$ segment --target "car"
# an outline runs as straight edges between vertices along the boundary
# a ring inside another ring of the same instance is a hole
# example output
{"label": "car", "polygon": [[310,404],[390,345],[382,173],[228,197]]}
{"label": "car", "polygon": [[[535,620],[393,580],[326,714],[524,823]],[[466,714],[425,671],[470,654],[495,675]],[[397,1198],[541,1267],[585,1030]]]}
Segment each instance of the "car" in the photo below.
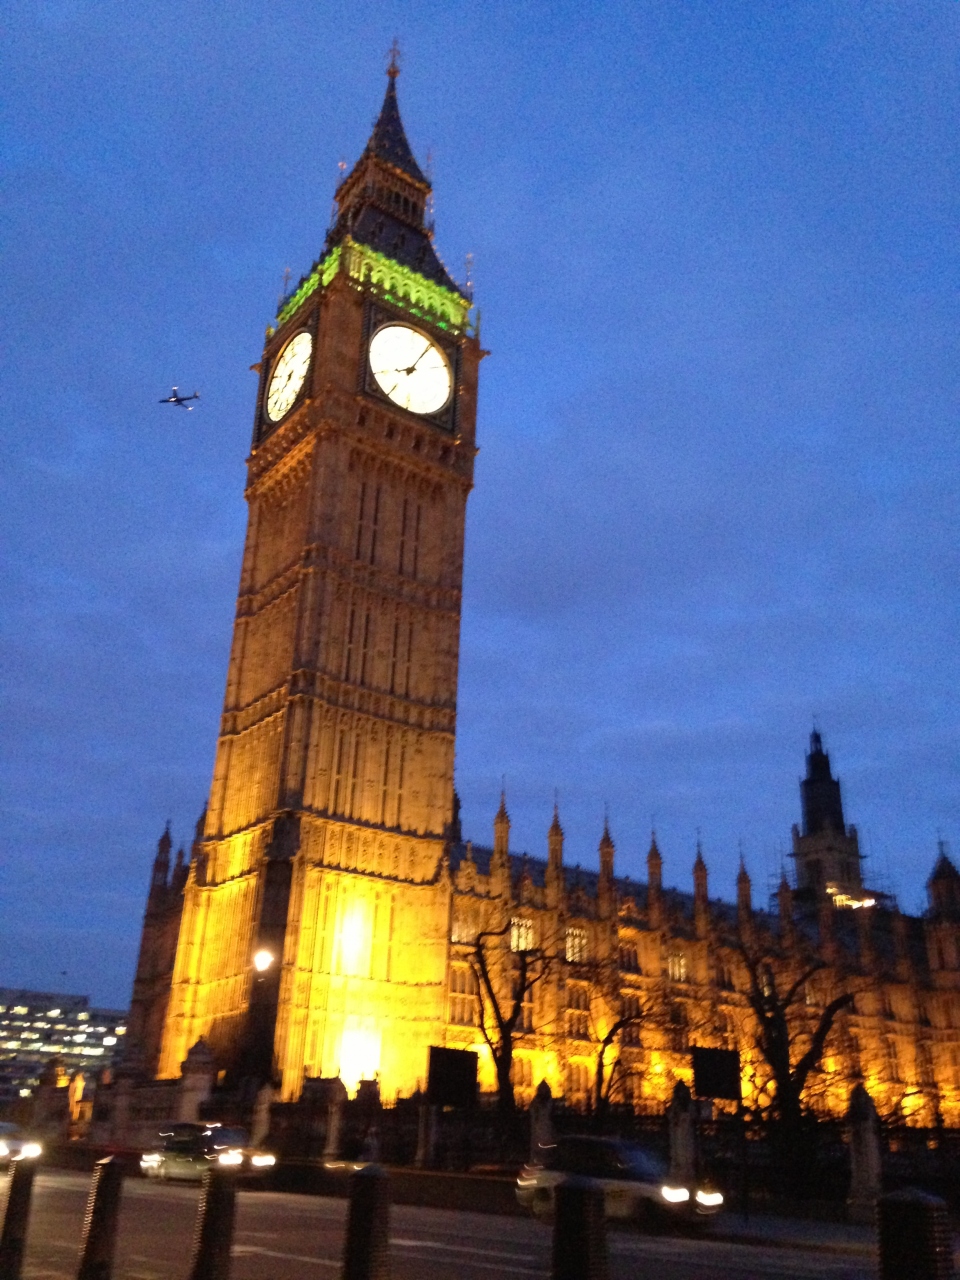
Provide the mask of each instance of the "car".
{"label": "car", "polygon": [[11,1162],[23,1159],[34,1159],[42,1155],[42,1145],[27,1134],[17,1125],[9,1122],[0,1122],[0,1168],[7,1168]]}
{"label": "car", "polygon": [[560,1137],[554,1146],[545,1149],[543,1162],[526,1164],[519,1174],[516,1191],[518,1202],[537,1216],[549,1216],[553,1213],[555,1187],[565,1176],[576,1175],[593,1180],[602,1188],[606,1218],[633,1220],[647,1226],[660,1226],[673,1222],[692,1222],[716,1214],[723,1206],[724,1198],[721,1192],[706,1182],[684,1183],[670,1178],[666,1166],[657,1155],[635,1144],[615,1138],[583,1136]]}
{"label": "car", "polygon": [[274,1155],[249,1146],[248,1134],[242,1129],[215,1123],[176,1122],[162,1127],[153,1148],[142,1155],[139,1166],[144,1175],[151,1178],[192,1181],[199,1181],[207,1169],[214,1166],[232,1170],[242,1176],[261,1176],[270,1172],[277,1160]]}

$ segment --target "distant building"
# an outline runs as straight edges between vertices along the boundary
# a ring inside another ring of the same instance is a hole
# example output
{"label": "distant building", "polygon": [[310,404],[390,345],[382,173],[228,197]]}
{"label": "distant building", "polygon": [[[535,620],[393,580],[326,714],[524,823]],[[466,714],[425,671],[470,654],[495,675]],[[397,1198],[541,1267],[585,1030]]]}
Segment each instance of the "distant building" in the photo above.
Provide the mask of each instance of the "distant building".
{"label": "distant building", "polygon": [[98,1072],[112,1064],[122,1046],[128,1016],[122,1011],[92,1008],[87,996],[0,987],[0,1106],[33,1093],[52,1058],[59,1059],[59,1067],[67,1078],[78,1072]]}

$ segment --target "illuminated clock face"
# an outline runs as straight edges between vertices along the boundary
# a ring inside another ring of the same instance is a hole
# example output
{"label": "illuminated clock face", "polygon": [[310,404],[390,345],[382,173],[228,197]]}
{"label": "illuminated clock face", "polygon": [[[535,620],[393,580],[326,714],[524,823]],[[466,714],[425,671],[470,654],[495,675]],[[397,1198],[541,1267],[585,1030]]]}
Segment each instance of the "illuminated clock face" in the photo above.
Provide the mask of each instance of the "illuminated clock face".
{"label": "illuminated clock face", "polygon": [[370,368],[378,386],[389,399],[402,408],[417,414],[432,414],[443,408],[449,401],[453,384],[451,367],[444,353],[423,333],[403,324],[388,324],[377,330],[370,342],[369,351]]}
{"label": "illuminated clock face", "polygon": [[303,386],[309,367],[313,344],[311,335],[305,331],[297,334],[287,343],[276,362],[269,384],[266,403],[266,412],[271,421],[277,422],[289,411]]}

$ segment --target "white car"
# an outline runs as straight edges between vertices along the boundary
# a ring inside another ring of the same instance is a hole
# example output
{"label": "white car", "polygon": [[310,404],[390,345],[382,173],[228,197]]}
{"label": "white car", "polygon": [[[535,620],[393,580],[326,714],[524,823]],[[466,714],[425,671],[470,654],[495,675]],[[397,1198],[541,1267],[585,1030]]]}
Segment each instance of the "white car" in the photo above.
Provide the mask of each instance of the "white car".
{"label": "white car", "polygon": [[0,1168],[8,1167],[11,1161],[16,1161],[22,1159],[37,1159],[42,1153],[42,1146],[24,1133],[20,1127],[15,1124],[7,1122],[0,1122]]}
{"label": "white car", "polygon": [[692,1221],[718,1213],[723,1205],[723,1196],[716,1188],[703,1183],[682,1184],[669,1178],[666,1168],[657,1156],[641,1147],[619,1139],[584,1136],[560,1137],[555,1146],[547,1150],[543,1164],[527,1164],[519,1174],[516,1195],[520,1204],[539,1217],[553,1215],[555,1186],[568,1175],[586,1177],[596,1182],[603,1190],[605,1213],[607,1218],[634,1220],[649,1226],[661,1225],[670,1221]]}

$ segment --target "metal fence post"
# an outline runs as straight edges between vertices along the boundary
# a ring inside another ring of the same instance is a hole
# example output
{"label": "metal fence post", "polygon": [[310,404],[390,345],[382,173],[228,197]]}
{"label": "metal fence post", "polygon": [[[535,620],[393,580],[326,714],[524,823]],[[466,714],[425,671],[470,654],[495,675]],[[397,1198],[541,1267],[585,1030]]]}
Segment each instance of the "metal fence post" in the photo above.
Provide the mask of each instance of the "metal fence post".
{"label": "metal fence post", "polygon": [[349,1210],[343,1260],[342,1280],[389,1280],[389,1177],[383,1169],[375,1165],[369,1165],[351,1174],[349,1185]]}
{"label": "metal fence post", "polygon": [[110,1280],[113,1266],[123,1178],[123,1166],[113,1157],[108,1157],[96,1163],[87,1203],[81,1241],[78,1280]]}
{"label": "metal fence post", "polygon": [[33,1183],[36,1170],[36,1159],[24,1158],[12,1162],[8,1173],[2,1230],[0,1230],[0,1280],[19,1280],[23,1263]]}
{"label": "metal fence post", "polygon": [[878,1206],[880,1280],[951,1280],[954,1276],[951,1233],[947,1216],[947,1207],[943,1200],[915,1189],[907,1189],[879,1197]]}
{"label": "metal fence post", "polygon": [[552,1268],[552,1280],[607,1280],[608,1272],[603,1190],[588,1179],[577,1177],[567,1177],[558,1184],[555,1190]]}
{"label": "metal fence post", "polygon": [[193,1259],[189,1280],[228,1280],[235,1213],[236,1180],[233,1172],[212,1165],[204,1174],[196,1224]]}

